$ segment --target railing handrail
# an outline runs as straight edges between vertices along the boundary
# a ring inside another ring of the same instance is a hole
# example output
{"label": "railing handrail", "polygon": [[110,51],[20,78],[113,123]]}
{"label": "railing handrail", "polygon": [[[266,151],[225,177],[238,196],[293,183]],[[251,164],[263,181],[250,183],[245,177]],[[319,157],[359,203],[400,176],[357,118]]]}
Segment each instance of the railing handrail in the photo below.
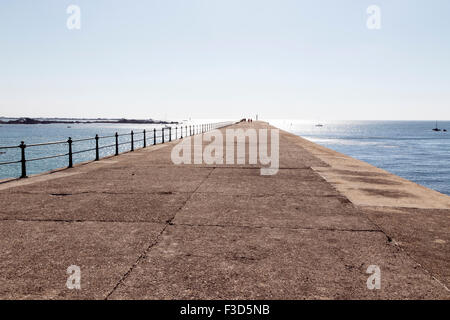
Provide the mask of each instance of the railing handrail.
{"label": "railing handrail", "polygon": [[[157,139],[161,139],[161,143],[165,143],[168,136],[168,142],[172,141],[173,135],[175,132],[175,140],[185,138],[196,134],[200,134],[236,123],[232,121],[226,122],[210,123],[199,124],[169,125],[156,129],[146,130],[135,132],[132,129],[130,133],[120,133],[116,132],[114,135],[98,136],[91,138],[72,139],[71,137],[64,141],[58,141],[28,144],[23,141],[18,145],[14,146],[0,146],[0,149],[8,149],[21,148],[21,159],[12,161],[0,162],[0,166],[5,165],[22,163],[22,173],[20,178],[26,178],[26,162],[29,162],[68,156],[69,158],[69,168],[73,167],[73,155],[92,151],[96,152],[95,161],[99,160],[99,150],[116,147],[115,155],[120,154],[119,149],[120,145],[130,144],[130,152],[135,150],[134,144],[138,142],[143,142],[143,147],[138,149],[146,148],[148,140],[153,140],[153,145],[157,145]],[[69,152],[60,154],[28,159],[25,156],[25,149],[31,147],[37,147],[58,144],[68,144],[69,148]],[[85,141],[95,141],[95,148],[73,151],[72,148],[73,143]],[[115,138],[115,143],[103,146],[99,146],[98,141],[106,138]],[[118,137],[129,136],[130,140],[120,143]],[[135,135],[144,135],[139,139],[135,139]]]}
{"label": "railing handrail", "polygon": [[7,149],[20,148],[20,146],[18,145],[16,146],[0,146],[0,149]]}

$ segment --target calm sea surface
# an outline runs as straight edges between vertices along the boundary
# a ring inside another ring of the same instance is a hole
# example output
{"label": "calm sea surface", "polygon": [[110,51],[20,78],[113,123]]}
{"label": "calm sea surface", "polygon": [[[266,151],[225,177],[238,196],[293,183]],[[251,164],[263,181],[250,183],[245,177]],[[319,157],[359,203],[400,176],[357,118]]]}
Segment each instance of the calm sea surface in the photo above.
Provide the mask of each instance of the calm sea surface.
{"label": "calm sea surface", "polygon": [[[117,132],[125,135],[119,137],[119,144],[124,143],[118,147],[120,152],[129,151],[131,146],[130,141],[131,140],[130,133],[132,129],[135,133],[134,138],[134,147],[139,148],[143,146],[143,133],[144,128],[147,132],[147,145],[152,144],[153,128],[157,128],[157,137],[161,137],[161,131],[162,125],[138,124],[48,124],[26,125],[8,125],[2,124],[0,127],[0,146],[20,145],[20,141],[24,141],[27,145],[46,142],[59,141],[67,141],[68,137],[75,139],[93,138],[97,134],[100,136],[108,136],[113,135]],[[68,156],[63,156],[57,158],[27,162],[27,174],[34,174],[58,168],[66,167],[68,164]],[[31,159],[55,155],[68,153],[68,143],[44,146],[32,147],[26,147],[26,159]],[[0,179],[21,176],[20,164],[10,164],[8,165],[0,165]],[[0,162],[7,162],[21,159],[20,149],[0,149]],[[95,150],[90,150],[92,151],[74,154],[73,159],[74,163],[77,163],[95,159]],[[95,141],[73,142],[73,152],[95,148]],[[115,145],[115,137],[99,139],[99,147],[111,145]],[[99,154],[100,157],[115,154],[115,146],[100,149]],[[175,137],[175,130],[172,130],[173,137]],[[157,138],[158,143],[162,138]],[[166,129],[166,136],[168,132]]]}
{"label": "calm sea surface", "polygon": [[[450,195],[450,132],[432,132],[435,122],[425,121],[347,121],[323,122],[324,127],[316,127],[314,123],[290,120],[272,120],[271,124],[292,132],[324,146],[364,161],[415,182],[443,193]],[[96,134],[103,135],[111,135],[116,132],[123,133],[129,133],[132,129],[141,132],[144,128],[151,132],[155,126],[160,131],[161,125],[99,124],[51,124],[47,125],[0,125],[0,146],[11,145],[17,145],[23,140],[28,144],[52,141],[66,140],[70,136],[74,139],[92,137]],[[28,174],[32,174],[67,166],[67,156],[59,158],[37,161],[27,163]],[[67,144],[27,148],[27,159],[49,155],[67,153]],[[20,164],[0,166],[0,179],[20,176]],[[15,149],[0,150],[0,163],[20,159],[19,150]],[[95,159],[95,151],[81,153],[74,156],[74,163]],[[93,148],[95,142],[89,141],[80,143],[74,143],[74,151]],[[114,153],[114,147],[101,149],[100,156]],[[100,146],[114,144],[114,138],[101,140]],[[450,129],[450,122],[438,122],[438,127]],[[131,144],[127,143],[120,147],[120,152],[129,150]],[[120,142],[130,141],[129,136],[120,137]],[[135,147],[141,147],[143,142],[136,142]],[[139,140],[143,136],[136,136],[134,140]]]}
{"label": "calm sea surface", "polygon": [[[272,121],[271,123],[321,145],[364,161],[414,182],[446,194],[450,195],[450,132],[435,132],[430,129],[435,128],[435,122],[427,121],[347,121],[323,122],[324,127],[316,127],[314,123],[283,120],[285,121]],[[438,127],[445,128],[450,131],[450,121],[438,122]]]}

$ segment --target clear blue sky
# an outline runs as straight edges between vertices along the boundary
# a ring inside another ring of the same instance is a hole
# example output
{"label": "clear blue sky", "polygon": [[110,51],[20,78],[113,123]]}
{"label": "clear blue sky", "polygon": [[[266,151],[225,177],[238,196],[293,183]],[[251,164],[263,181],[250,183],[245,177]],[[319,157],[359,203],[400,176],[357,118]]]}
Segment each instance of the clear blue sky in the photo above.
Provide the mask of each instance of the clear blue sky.
{"label": "clear blue sky", "polygon": [[[258,114],[263,118],[336,119],[450,119],[450,0],[392,0],[380,1],[350,0],[200,0],[70,0],[1,0],[0,5],[0,115],[9,116],[126,117],[145,118],[236,118]],[[81,30],[68,30],[66,9],[71,3],[81,7]],[[373,3],[381,8],[381,30],[368,30],[366,8]]]}

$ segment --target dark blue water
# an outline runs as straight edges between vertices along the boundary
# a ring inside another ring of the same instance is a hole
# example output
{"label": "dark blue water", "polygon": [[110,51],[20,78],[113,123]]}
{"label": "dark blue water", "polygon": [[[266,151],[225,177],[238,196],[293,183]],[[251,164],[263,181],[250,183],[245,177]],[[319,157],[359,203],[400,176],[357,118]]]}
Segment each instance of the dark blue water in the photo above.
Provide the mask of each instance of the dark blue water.
{"label": "dark blue water", "polygon": [[[275,121],[274,124],[321,145],[364,161],[414,182],[446,194],[450,195],[450,132],[434,132],[430,129],[435,128],[435,122],[427,121],[345,121],[323,122],[324,127],[316,127],[314,123],[309,123],[284,120],[286,121]],[[440,128],[446,128],[450,131],[450,121],[437,122]]]}

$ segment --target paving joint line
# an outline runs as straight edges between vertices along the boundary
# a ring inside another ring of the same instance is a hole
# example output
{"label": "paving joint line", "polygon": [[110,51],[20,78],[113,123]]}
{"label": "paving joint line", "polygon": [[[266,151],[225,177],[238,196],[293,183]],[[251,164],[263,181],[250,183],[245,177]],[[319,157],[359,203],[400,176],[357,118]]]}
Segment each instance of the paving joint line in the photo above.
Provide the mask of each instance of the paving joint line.
{"label": "paving joint line", "polygon": [[215,224],[200,224],[178,223],[171,224],[177,226],[200,227],[219,227],[226,228],[235,227],[239,228],[260,229],[268,229],[291,230],[303,230],[326,231],[349,232],[382,232],[381,230],[373,229],[350,229],[328,228],[302,227],[293,227],[271,226],[262,226],[254,225],[256,226],[249,225]]}
{"label": "paving joint line", "polygon": [[182,210],[182,209],[192,197],[192,196],[196,191],[208,178],[214,170],[213,168],[204,179],[200,183],[197,187],[179,208],[174,214],[172,218],[167,220],[165,225],[156,238],[141,254],[138,258],[129,269],[121,278],[109,293],[106,295],[105,300],[109,300],[108,299],[126,279],[131,273],[134,269],[147,255],[152,248],[157,245],[162,235],[169,225],[173,225],[172,221],[176,216],[177,213]]}
{"label": "paving joint line", "polygon": [[166,224],[166,222],[161,222],[145,220],[136,221],[116,220],[93,220],[85,219],[87,220],[79,219],[32,219],[10,218],[0,218],[0,222],[14,221],[17,222],[44,222],[67,223],[81,223],[85,222],[104,223],[127,223],[131,224],[136,223],[143,223],[162,224]]}

